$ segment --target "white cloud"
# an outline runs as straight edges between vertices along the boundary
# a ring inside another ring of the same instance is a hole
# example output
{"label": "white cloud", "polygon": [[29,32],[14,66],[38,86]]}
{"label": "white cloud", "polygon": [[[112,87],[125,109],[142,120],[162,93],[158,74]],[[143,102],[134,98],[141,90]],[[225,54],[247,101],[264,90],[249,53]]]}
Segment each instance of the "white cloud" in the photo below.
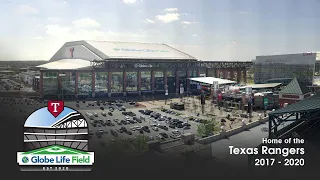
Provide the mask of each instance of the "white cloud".
{"label": "white cloud", "polygon": [[192,22],[187,21],[183,21],[180,23],[188,25],[192,24]]}
{"label": "white cloud", "polygon": [[62,27],[59,25],[47,25],[46,28],[46,34],[47,34],[54,37],[58,37],[62,35],[63,36],[64,34],[68,34],[70,30],[70,28],[66,27]]}
{"label": "white cloud", "polygon": [[243,15],[246,15],[250,13],[246,11],[245,11],[240,11],[239,13]]}
{"label": "white cloud", "polygon": [[48,20],[52,22],[58,22],[60,19],[61,18],[53,17],[49,17]]}
{"label": "white cloud", "polygon": [[199,36],[196,34],[191,35],[194,37],[195,37]]}
{"label": "white cloud", "polygon": [[176,21],[180,19],[180,14],[178,13],[168,13],[164,15],[157,15],[156,17],[157,19],[166,23],[173,22],[171,21]]}
{"label": "white cloud", "polygon": [[84,29],[68,27],[64,27],[59,25],[47,25],[46,28],[46,34],[50,37],[58,38],[64,41],[86,40],[101,40],[99,41],[106,40],[125,41],[129,41],[130,39],[143,38],[147,36],[144,34],[139,34],[123,32],[105,31],[103,31],[95,29]]}
{"label": "white cloud", "polygon": [[29,5],[21,5],[15,9],[15,12],[18,14],[38,14],[39,12],[37,9]]}
{"label": "white cloud", "polygon": [[37,36],[35,37],[30,37],[30,39],[38,40],[42,40],[43,38],[43,36]]}
{"label": "white cloud", "polygon": [[132,4],[136,3],[136,0],[124,0],[122,1],[126,4]]}
{"label": "white cloud", "polygon": [[163,10],[169,12],[174,12],[178,11],[178,8],[167,8]]}
{"label": "white cloud", "polygon": [[142,22],[154,24],[155,22],[154,21],[147,18],[147,19]]}
{"label": "white cloud", "polygon": [[82,19],[76,20],[71,23],[77,28],[96,28],[100,27],[100,24],[96,21],[92,19],[88,18],[84,18]]}

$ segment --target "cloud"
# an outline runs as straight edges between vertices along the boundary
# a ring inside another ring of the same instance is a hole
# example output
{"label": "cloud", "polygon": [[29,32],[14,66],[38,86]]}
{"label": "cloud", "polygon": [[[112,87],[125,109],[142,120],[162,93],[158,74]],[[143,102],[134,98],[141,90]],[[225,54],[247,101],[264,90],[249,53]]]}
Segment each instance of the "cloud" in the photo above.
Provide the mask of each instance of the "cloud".
{"label": "cloud", "polygon": [[71,23],[77,28],[96,28],[100,27],[100,24],[96,21],[92,19],[88,18],[84,18],[82,19],[76,20]]}
{"label": "cloud", "polygon": [[240,11],[239,14],[246,15],[250,13],[246,11]]}
{"label": "cloud", "polygon": [[122,1],[126,4],[132,4],[136,3],[136,0],[124,0]]}
{"label": "cloud", "polygon": [[178,11],[178,8],[167,8],[163,10],[169,12],[174,12]]}
{"label": "cloud", "polygon": [[180,23],[188,25],[192,24],[192,22],[188,21],[183,21]]}
{"label": "cloud", "polygon": [[60,21],[60,18],[54,17],[49,17],[48,20],[52,22],[56,22]]}
{"label": "cloud", "polygon": [[103,31],[96,29],[90,29],[82,28],[84,29],[78,28],[66,27],[58,25],[47,25],[46,28],[46,33],[49,37],[58,38],[62,40],[60,41],[67,41],[88,40],[101,40],[99,41],[108,40],[123,41],[127,41],[131,39],[137,39],[146,37],[146,35],[141,33],[142,34],[138,34],[127,32]]}
{"label": "cloud", "polygon": [[21,5],[15,9],[15,12],[18,14],[38,14],[39,12],[37,9],[29,5]]}
{"label": "cloud", "polygon": [[147,19],[142,22],[154,24],[155,22],[154,21],[147,18]]}
{"label": "cloud", "polygon": [[195,37],[199,36],[196,34],[191,35],[194,37]]}
{"label": "cloud", "polygon": [[176,21],[180,19],[180,14],[178,13],[168,13],[164,15],[157,15],[156,18],[161,21],[167,23],[174,21]]}

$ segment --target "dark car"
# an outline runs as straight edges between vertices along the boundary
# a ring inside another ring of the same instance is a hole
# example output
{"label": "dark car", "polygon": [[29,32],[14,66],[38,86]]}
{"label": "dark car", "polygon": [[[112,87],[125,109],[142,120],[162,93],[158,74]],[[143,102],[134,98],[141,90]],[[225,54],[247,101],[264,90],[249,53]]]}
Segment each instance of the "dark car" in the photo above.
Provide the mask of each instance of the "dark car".
{"label": "dark car", "polygon": [[104,110],[104,107],[100,107],[101,110]]}
{"label": "dark car", "polygon": [[170,137],[165,133],[159,133],[162,137],[166,138]]}
{"label": "dark car", "polygon": [[108,115],[113,116],[113,113],[112,112],[108,112]]}
{"label": "dark car", "polygon": [[120,129],[125,132],[127,131],[126,127],[121,127]]}
{"label": "dark car", "polygon": [[144,134],[144,131],[142,130],[138,131],[141,133],[139,134]]}
{"label": "dark car", "polygon": [[178,123],[177,126],[179,128],[183,128],[184,127],[182,123]]}
{"label": "dark car", "polygon": [[115,131],[111,129],[110,131],[111,135],[114,135],[112,136],[118,137],[118,133]]}
{"label": "dark car", "polygon": [[176,125],[173,123],[169,125],[169,127],[175,129]]}
{"label": "dark car", "polygon": [[128,131],[125,131],[128,135],[132,135],[132,132],[130,130],[126,130]]}

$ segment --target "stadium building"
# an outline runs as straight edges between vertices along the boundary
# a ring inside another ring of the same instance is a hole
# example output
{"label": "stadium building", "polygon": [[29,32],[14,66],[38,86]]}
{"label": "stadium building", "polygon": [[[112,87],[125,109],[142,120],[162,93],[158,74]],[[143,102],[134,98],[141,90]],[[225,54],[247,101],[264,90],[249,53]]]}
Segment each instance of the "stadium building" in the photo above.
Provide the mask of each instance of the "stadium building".
{"label": "stadium building", "polygon": [[236,80],[239,83],[246,83],[246,71],[252,64],[252,62],[234,62],[212,61],[198,61],[195,57],[164,44],[124,42],[97,41],[77,41],[65,43],[45,65],[36,66],[40,69],[39,86],[34,89],[39,89],[40,95],[45,98],[53,95],[66,98],[105,97],[146,95],[151,94],[164,94],[166,89],[171,94],[178,94],[180,90],[180,86],[184,86],[184,93],[191,93],[197,91],[197,85],[192,83],[188,78],[197,77],[201,75],[215,77],[232,80]]}
{"label": "stadium building", "polygon": [[255,61],[254,68],[254,82],[257,84],[265,83],[276,82],[275,80],[280,80],[278,81],[289,79],[289,83],[295,77],[302,83],[309,87],[314,84],[314,76],[320,72],[320,53],[311,53],[289,54],[279,55],[261,56],[257,56]]}

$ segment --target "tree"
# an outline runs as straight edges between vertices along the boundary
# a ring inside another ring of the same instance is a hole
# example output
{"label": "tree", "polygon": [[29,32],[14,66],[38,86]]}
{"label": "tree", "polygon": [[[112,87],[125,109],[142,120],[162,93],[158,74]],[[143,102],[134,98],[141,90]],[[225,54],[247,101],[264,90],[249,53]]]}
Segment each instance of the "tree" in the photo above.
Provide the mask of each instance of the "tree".
{"label": "tree", "polygon": [[213,134],[211,133],[213,133],[218,129],[217,126],[218,125],[216,121],[215,122],[215,118],[211,118],[213,119],[209,121],[205,121],[204,123],[200,123],[197,127],[197,132],[199,136],[203,137],[204,136],[208,136]]}

